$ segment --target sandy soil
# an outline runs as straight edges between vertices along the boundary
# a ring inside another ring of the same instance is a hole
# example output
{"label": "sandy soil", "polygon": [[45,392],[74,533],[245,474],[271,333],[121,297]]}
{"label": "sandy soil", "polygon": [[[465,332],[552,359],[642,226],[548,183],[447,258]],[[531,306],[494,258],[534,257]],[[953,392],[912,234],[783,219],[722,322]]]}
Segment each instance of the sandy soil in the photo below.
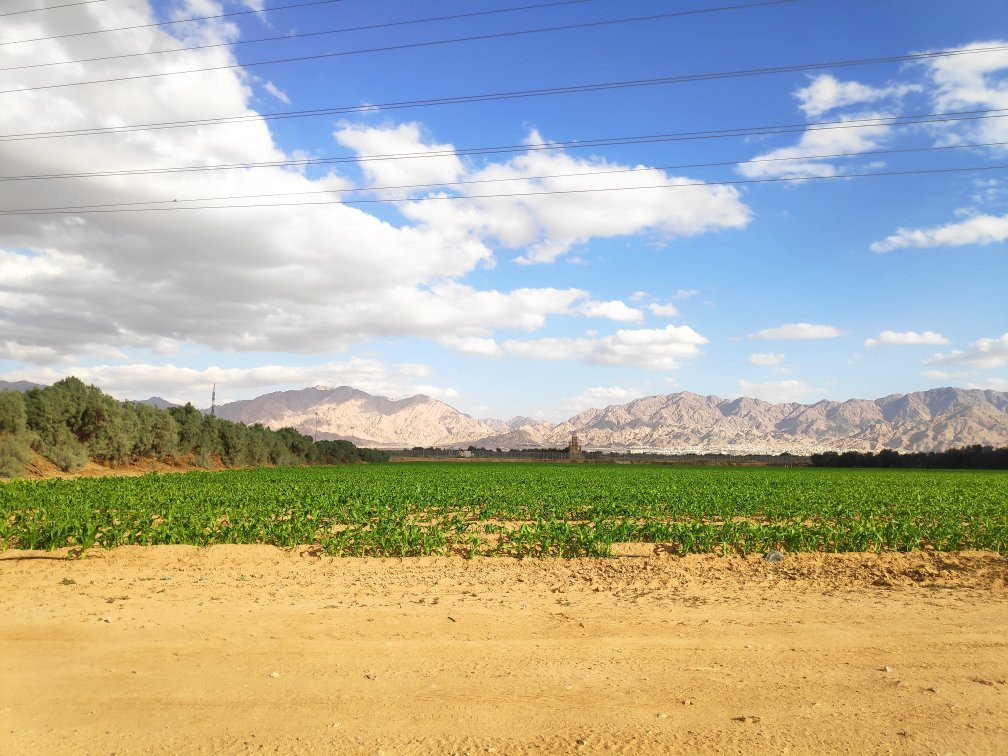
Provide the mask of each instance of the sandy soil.
{"label": "sandy soil", "polygon": [[[47,479],[58,478],[69,479],[86,477],[137,476],[154,472],[161,473],[186,472],[206,469],[195,464],[192,459],[176,460],[163,460],[148,458],[112,465],[106,465],[90,460],[82,467],[70,472],[64,472],[53,463],[36,452],[32,452],[32,460],[26,465],[21,477],[32,479]],[[218,457],[214,459],[214,469],[223,469]]]}
{"label": "sandy soil", "polygon": [[5,754],[94,752],[529,753],[799,752],[1008,753],[1008,559],[992,555],[790,555],[779,564],[740,558],[653,556],[639,546],[612,560],[524,560],[494,559],[336,560],[266,547],[130,547],[69,560],[52,553],[0,551],[0,752]]}

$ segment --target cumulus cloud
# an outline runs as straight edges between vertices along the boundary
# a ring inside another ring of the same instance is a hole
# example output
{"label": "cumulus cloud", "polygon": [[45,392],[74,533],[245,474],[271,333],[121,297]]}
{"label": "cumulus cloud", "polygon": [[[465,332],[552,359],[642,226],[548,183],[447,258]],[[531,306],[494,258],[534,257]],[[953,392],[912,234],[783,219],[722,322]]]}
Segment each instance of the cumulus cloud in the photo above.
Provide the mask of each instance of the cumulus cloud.
{"label": "cumulus cloud", "polygon": [[1008,378],[1000,377],[991,377],[979,382],[967,384],[967,388],[1000,391],[1008,391]]}
{"label": "cumulus cloud", "polygon": [[679,315],[679,311],[677,307],[671,304],[665,304],[653,303],[648,306],[651,313],[657,316],[668,317],[674,317]]}
{"label": "cumulus cloud", "polygon": [[12,371],[2,377],[7,380],[26,380],[48,384],[72,374],[88,383],[92,383],[117,398],[139,399],[157,395],[177,403],[191,402],[198,407],[209,406],[211,385],[216,382],[218,403],[248,398],[271,391],[302,388],[309,385],[339,386],[348,385],[376,394],[400,397],[421,393],[442,398],[451,398],[459,395],[453,388],[433,386],[428,383],[431,372],[426,365],[407,363],[389,366],[376,359],[354,358],[348,360],[312,365],[271,365],[249,368],[229,368],[213,366],[198,369],[170,364],[159,365],[140,363],[97,365],[69,365]]}
{"label": "cumulus cloud", "polygon": [[[1008,69],[1008,50],[1001,50],[934,58],[922,63],[929,81],[927,89],[939,111],[952,111],[1008,108],[1008,90],[1004,83],[1004,76]],[[992,142],[1008,140],[1008,125],[1003,118],[987,118],[968,123],[936,127],[946,143]],[[970,50],[1007,45],[1008,40],[979,41],[950,50]],[[1005,153],[1004,146],[994,149]]]}
{"label": "cumulus cloud", "polygon": [[[757,155],[754,159],[762,162],[741,163],[738,167],[740,173],[749,178],[759,179],[768,178],[787,178],[800,179],[816,176],[842,176],[843,169],[828,159],[801,159],[807,156],[848,154],[877,149],[882,145],[891,132],[891,127],[886,125],[873,125],[864,127],[835,129],[811,128],[803,132],[796,144],[772,150]],[[837,120],[851,121],[885,117],[881,112],[844,117]]]}
{"label": "cumulus cloud", "polygon": [[589,336],[576,338],[562,337],[506,341],[504,347],[507,352],[518,357],[547,360],[583,360],[594,364],[631,366],[659,370],[672,370],[681,367],[682,361],[698,356],[701,352],[700,346],[709,341],[689,327],[669,325],[662,329],[622,329],[611,335],[603,336]]}
{"label": "cumulus cloud", "polygon": [[[387,155],[410,156],[392,159],[365,160],[359,164],[369,186],[397,186],[423,184],[454,183],[464,174],[464,167],[453,145],[427,141],[423,138],[421,125],[415,122],[382,126],[362,126],[345,123],[334,134],[334,138],[340,143],[350,148],[359,155]],[[386,192],[390,196],[405,196],[405,189]]]}
{"label": "cumulus cloud", "polygon": [[[573,289],[528,288],[511,291],[481,290],[458,281],[479,267],[492,267],[495,255],[481,237],[456,224],[422,221],[393,224],[363,210],[336,202],[322,205],[245,209],[0,217],[0,354],[6,359],[51,365],[78,356],[122,358],[124,349],[143,349],[163,354],[193,343],[219,350],[327,352],[353,343],[388,336],[487,338],[494,329],[536,330],[553,314],[572,314],[588,293]],[[83,170],[279,161],[293,157],[275,144],[267,124],[250,108],[252,78],[237,71],[214,71],[194,76],[164,77],[107,87],[65,88],[6,95],[0,114],[0,133],[23,131],[26,122],[39,131],[244,114],[250,121],[225,127],[186,128],[67,139],[0,143],[0,161],[6,174],[31,175]],[[301,168],[261,167],[247,169],[1,183],[0,206],[7,208],[103,204],[283,192],[315,192],[349,184],[348,177],[333,173],[312,179]],[[448,151],[435,159],[364,162],[364,177],[370,184],[454,180],[466,170],[450,146],[426,138],[419,124],[367,127],[343,124],[336,135],[345,146],[365,153]],[[0,69],[46,58],[75,57],[177,47],[180,42],[226,42],[237,38],[237,27],[220,21],[173,28],[178,37],[156,27],[140,28],[127,37],[53,40],[31,46],[0,46]],[[81,25],[94,29],[154,22],[149,6],[136,2],[120,8],[98,3],[73,9]],[[0,28],[0,40],[51,34],[52,13],[15,16]],[[180,53],[172,59],[182,68],[233,64],[233,54],[225,47]],[[0,88],[46,84],[44,70],[0,71]],[[164,67],[152,57],[115,61],[115,75],[144,74]],[[82,79],[112,75],[111,63],[78,65]],[[176,7],[183,18],[191,8]]]}
{"label": "cumulus cloud", "polygon": [[779,365],[785,358],[784,353],[754,353],[747,358],[747,362],[754,365],[763,366],[772,366]]}
{"label": "cumulus cloud", "polygon": [[[537,151],[533,148],[546,142],[534,131],[527,141],[531,150],[504,162],[490,164],[466,173],[466,180],[495,182],[474,188],[473,194],[512,195],[455,200],[403,202],[399,209],[409,220],[444,230],[455,229],[459,234],[493,240],[504,248],[525,250],[515,262],[530,264],[551,262],[587,240],[648,232],[663,240],[747,226],[752,214],[733,187],[696,185],[693,179],[674,176],[646,166],[628,166],[597,158],[577,158],[561,150]],[[590,175],[565,175],[629,169],[633,172]],[[521,179],[528,176],[554,176],[530,181]]]}
{"label": "cumulus cloud", "polygon": [[439,342],[447,348],[460,353],[481,356],[498,356],[502,353],[495,339],[475,336],[465,336],[447,335],[440,338]]}
{"label": "cumulus cloud", "polygon": [[920,85],[908,84],[891,84],[885,87],[876,87],[855,81],[841,81],[828,74],[821,74],[813,78],[807,86],[795,91],[794,96],[799,102],[799,106],[809,118],[816,118],[833,109],[856,104],[874,102],[884,99],[901,97],[910,92],[918,92],[922,89]]}
{"label": "cumulus cloud", "polygon": [[949,343],[948,339],[938,333],[931,331],[916,332],[912,331],[898,332],[888,330],[881,332],[877,338],[867,338],[863,344],[867,347],[875,347],[881,345],[943,345]]}
{"label": "cumulus cloud", "polygon": [[555,415],[572,416],[591,408],[601,408],[615,404],[624,404],[641,396],[643,392],[637,388],[620,386],[595,386],[587,388],[576,396],[561,399],[555,407],[551,407],[550,411]]}
{"label": "cumulus cloud", "polygon": [[930,379],[937,380],[941,380],[960,379],[970,377],[974,373],[967,371],[955,371],[933,370],[923,370],[921,375]]}
{"label": "cumulus cloud", "polygon": [[882,253],[904,248],[921,248],[954,247],[969,245],[984,245],[1003,242],[1008,238],[1008,215],[996,216],[982,214],[970,217],[964,220],[930,228],[918,229],[898,228],[896,232],[883,240],[869,245],[872,251]]}
{"label": "cumulus cloud", "polygon": [[958,363],[969,364],[979,368],[996,368],[1008,365],[1008,331],[999,338],[982,338],[976,341],[966,350],[953,350],[947,353],[939,353],[925,360],[925,364],[949,364]]}
{"label": "cumulus cloud", "polygon": [[643,312],[639,309],[630,307],[620,300],[611,301],[587,301],[579,308],[579,312],[586,317],[605,318],[619,322],[629,323],[642,321],[644,317]]}
{"label": "cumulus cloud", "polygon": [[795,379],[756,383],[741,379],[738,382],[742,392],[745,396],[758,398],[770,402],[802,402],[814,396],[821,396],[826,390],[813,387],[802,381]]}
{"label": "cumulus cloud", "polygon": [[748,339],[763,340],[807,340],[836,338],[842,334],[835,326],[819,324],[812,324],[801,322],[784,324],[773,328],[764,329],[748,335]]}

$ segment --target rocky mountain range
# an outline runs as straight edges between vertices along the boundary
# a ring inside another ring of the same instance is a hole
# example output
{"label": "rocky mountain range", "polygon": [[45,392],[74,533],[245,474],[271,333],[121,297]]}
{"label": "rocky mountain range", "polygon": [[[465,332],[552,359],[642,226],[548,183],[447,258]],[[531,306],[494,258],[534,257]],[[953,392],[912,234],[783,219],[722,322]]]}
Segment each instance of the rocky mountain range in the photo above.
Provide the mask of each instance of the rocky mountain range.
{"label": "rocky mountain range", "polygon": [[396,401],[347,387],[316,387],[274,393],[217,407],[217,416],[248,423],[258,422],[273,428],[291,426],[319,438],[343,438],[358,444],[390,448],[420,446],[466,447],[470,445],[494,448],[565,447],[575,433],[586,449],[640,449],[709,452],[762,453],[895,449],[903,451],[931,451],[972,444],[1008,445],[1008,392],[943,388],[870,400],[822,401],[813,404],[771,403],[751,398],[726,399],[687,392],[645,397],[623,404],[589,409],[561,423],[548,423],[521,416],[507,420],[477,419],[424,394]]}

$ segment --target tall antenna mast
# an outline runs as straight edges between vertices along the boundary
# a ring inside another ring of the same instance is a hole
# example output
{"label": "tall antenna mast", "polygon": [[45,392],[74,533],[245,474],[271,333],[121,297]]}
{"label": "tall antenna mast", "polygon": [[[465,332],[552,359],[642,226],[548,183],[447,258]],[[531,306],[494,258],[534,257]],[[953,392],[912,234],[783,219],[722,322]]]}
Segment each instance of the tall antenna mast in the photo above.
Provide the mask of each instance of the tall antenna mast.
{"label": "tall antenna mast", "polygon": [[211,412],[211,416],[215,416],[215,383],[214,381],[212,391]]}

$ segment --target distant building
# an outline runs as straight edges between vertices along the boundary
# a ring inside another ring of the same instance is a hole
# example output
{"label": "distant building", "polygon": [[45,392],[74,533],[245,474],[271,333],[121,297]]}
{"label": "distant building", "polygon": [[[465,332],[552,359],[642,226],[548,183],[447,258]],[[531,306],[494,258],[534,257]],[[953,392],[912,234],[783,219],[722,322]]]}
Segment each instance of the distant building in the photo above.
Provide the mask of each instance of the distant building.
{"label": "distant building", "polygon": [[576,434],[572,434],[571,440],[568,449],[570,458],[580,458],[582,454],[582,447]]}

